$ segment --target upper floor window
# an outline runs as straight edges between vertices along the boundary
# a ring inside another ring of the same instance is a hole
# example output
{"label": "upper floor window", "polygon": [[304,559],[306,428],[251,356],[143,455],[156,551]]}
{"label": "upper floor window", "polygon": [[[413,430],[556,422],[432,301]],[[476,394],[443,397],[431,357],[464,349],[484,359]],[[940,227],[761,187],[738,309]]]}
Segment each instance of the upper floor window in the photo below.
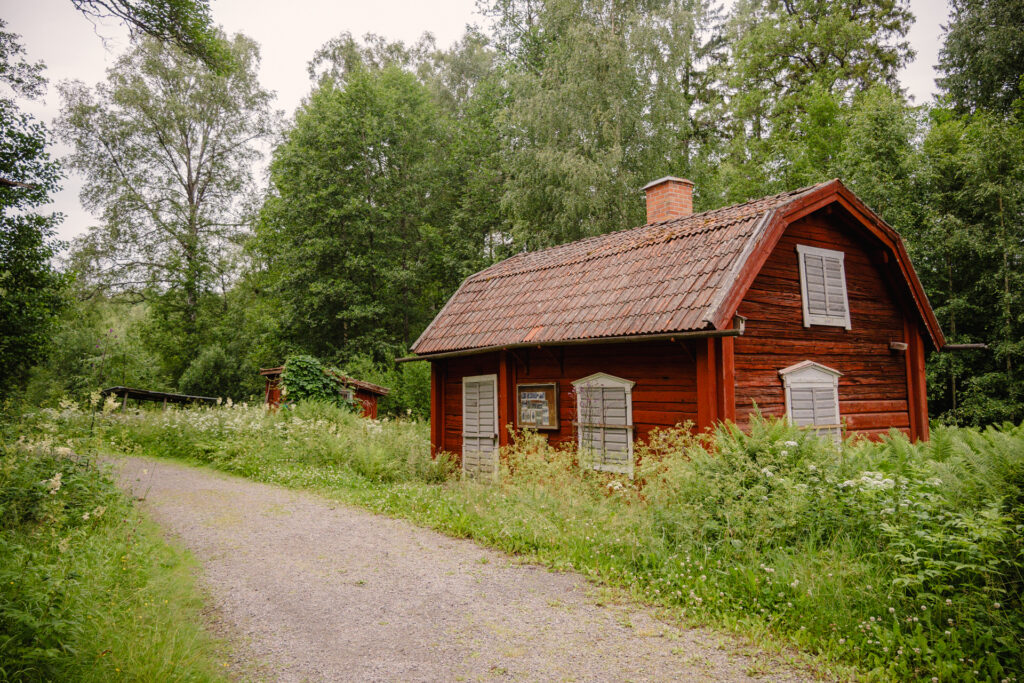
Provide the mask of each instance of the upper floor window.
{"label": "upper floor window", "polygon": [[844,252],[825,249],[803,245],[797,245],[801,285],[804,326],[817,325],[837,326],[851,329],[850,316],[844,267]]}

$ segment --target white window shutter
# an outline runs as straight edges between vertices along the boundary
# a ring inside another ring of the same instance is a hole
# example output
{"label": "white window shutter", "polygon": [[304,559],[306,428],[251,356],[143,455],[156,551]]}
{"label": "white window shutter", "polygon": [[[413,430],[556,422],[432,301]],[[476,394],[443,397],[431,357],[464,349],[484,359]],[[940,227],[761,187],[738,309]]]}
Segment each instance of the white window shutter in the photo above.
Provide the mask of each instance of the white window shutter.
{"label": "white window shutter", "polygon": [[819,433],[829,433],[838,441],[841,437],[841,428],[839,407],[838,384],[841,373],[833,369],[808,360],[791,366],[780,371],[785,390],[787,418],[796,426],[816,428]]}
{"label": "white window shutter", "polygon": [[588,464],[596,469],[633,475],[633,435],[631,393],[633,382],[602,373],[598,373],[573,382],[577,397],[577,417],[580,449],[586,454]]}
{"label": "white window shutter", "polygon": [[850,329],[850,315],[844,265],[844,252],[824,249],[802,245],[797,245],[804,319],[804,326],[816,325],[837,326]]}

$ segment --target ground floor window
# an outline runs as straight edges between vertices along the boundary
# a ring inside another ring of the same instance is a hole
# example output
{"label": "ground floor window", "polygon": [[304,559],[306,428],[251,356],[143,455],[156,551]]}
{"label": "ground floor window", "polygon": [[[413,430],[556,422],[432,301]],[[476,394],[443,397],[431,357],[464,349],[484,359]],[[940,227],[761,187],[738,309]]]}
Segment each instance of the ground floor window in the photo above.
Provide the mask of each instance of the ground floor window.
{"label": "ground floor window", "polygon": [[842,373],[826,366],[806,360],[779,371],[784,385],[787,418],[795,425],[814,428],[819,434],[828,434],[837,440],[841,438],[842,428],[839,409],[838,382]]}
{"label": "ground floor window", "polygon": [[633,433],[631,392],[634,382],[602,373],[597,373],[573,382],[576,401],[578,443],[580,450],[581,464],[601,470],[633,475]]}

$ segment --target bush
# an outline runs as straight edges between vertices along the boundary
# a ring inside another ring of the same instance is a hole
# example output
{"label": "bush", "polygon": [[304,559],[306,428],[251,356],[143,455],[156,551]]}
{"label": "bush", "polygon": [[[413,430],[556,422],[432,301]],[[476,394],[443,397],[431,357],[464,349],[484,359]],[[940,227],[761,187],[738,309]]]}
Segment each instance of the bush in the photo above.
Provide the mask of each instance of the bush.
{"label": "bush", "polygon": [[281,379],[283,385],[282,398],[290,401],[317,401],[351,409],[354,403],[343,394],[345,387],[329,373],[327,368],[317,359],[307,355],[296,355],[287,357]]}

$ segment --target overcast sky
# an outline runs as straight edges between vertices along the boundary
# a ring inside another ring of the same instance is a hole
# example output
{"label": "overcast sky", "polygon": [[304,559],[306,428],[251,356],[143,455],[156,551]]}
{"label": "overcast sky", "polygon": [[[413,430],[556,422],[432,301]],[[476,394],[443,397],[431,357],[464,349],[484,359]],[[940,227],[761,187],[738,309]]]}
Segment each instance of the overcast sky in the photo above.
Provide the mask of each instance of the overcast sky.
{"label": "overcast sky", "polygon": [[[347,30],[357,37],[372,31],[393,40],[413,41],[426,31],[433,33],[441,47],[450,45],[462,35],[467,24],[484,22],[475,12],[475,0],[355,0],[225,0],[211,0],[213,19],[229,33],[242,32],[261,44],[262,63],[259,75],[264,86],[277,93],[277,107],[290,115],[310,88],[305,66],[315,50],[331,38]],[[21,35],[30,60],[44,60],[51,85],[44,101],[23,103],[25,109],[49,124],[59,111],[59,98],[53,84],[66,79],[78,79],[92,85],[104,79],[105,71],[128,45],[127,32],[115,23],[94,24],[74,9],[70,0],[0,0],[8,30]],[[929,102],[934,91],[935,65],[941,40],[941,26],[948,18],[948,3],[935,0],[910,0],[917,21],[908,36],[918,58],[901,73],[901,82],[918,103]],[[93,219],[79,206],[78,193],[82,184],[74,177],[67,178],[53,205],[67,216],[59,232],[64,240],[83,233]],[[59,145],[55,151],[59,155],[68,151]]]}

